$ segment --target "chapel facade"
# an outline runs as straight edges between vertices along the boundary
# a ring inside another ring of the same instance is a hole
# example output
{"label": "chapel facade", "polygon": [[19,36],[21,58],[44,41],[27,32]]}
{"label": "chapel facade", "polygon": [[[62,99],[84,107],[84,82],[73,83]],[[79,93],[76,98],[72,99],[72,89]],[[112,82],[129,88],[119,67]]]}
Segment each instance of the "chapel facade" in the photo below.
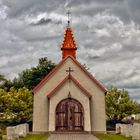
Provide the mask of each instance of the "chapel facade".
{"label": "chapel facade", "polygon": [[93,75],[91,75],[83,65],[76,59],[77,53],[76,55],[77,46],[73,34],[72,29],[69,24],[66,28],[63,42],[61,46],[62,55],[62,59],[58,65],[33,89],[34,96],[33,113],[33,132],[76,132],[80,132],[84,131],[89,132],[98,132],[102,133],[106,132],[106,123],[105,102],[105,98],[106,90],[101,83],[98,82]]}

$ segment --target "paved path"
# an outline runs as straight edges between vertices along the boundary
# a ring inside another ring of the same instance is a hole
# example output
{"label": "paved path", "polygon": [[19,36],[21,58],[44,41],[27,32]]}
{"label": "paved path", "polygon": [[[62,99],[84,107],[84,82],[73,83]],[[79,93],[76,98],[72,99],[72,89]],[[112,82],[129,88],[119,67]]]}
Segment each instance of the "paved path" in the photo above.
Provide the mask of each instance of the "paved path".
{"label": "paved path", "polygon": [[46,140],[100,140],[94,136],[90,134],[51,134],[49,138]]}

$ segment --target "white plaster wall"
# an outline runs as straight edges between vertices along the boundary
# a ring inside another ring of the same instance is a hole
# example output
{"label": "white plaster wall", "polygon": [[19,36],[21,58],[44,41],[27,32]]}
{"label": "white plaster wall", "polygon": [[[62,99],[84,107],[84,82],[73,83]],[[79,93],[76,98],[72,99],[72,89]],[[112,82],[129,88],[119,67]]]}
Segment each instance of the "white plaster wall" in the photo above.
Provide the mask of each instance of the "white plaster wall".
{"label": "white plaster wall", "polygon": [[33,115],[33,132],[47,132],[48,130],[48,118],[49,120],[48,113],[49,113],[48,106],[48,100],[46,95],[48,95],[42,91],[43,92],[41,92],[37,94],[35,94],[34,99]]}
{"label": "white plaster wall", "polygon": [[66,76],[68,74],[65,72],[66,68],[65,65],[66,64],[62,65],[60,69],[58,69],[56,73],[50,76],[50,77],[38,90],[34,93],[34,97],[33,112],[33,132],[45,132],[49,130],[48,127],[49,129],[49,121],[48,123],[49,115],[49,102],[47,96]]}
{"label": "white plaster wall", "polygon": [[[90,114],[89,97],[88,97],[83,93],[82,93],[81,89],[78,88],[75,84],[76,83],[71,82],[70,87],[71,91],[70,89],[71,97],[74,99],[78,100],[82,105],[84,109],[84,130],[87,131],[91,131]],[[55,131],[55,114],[56,108],[59,102],[63,100],[64,99],[68,98],[69,84],[69,82],[67,82],[51,97],[50,101],[50,105],[49,120],[49,131]]]}
{"label": "white plaster wall", "polygon": [[[76,80],[88,91],[92,94],[91,105],[90,103],[91,109],[91,131],[96,131],[105,132],[106,130],[106,124],[105,105],[105,96],[103,92],[85,73],[81,68],[79,68],[71,58],[68,58],[60,68],[43,84],[40,89],[37,90],[34,95],[34,100],[33,119],[33,131],[43,131],[54,130],[54,128],[51,128],[47,125],[49,124],[48,119],[49,112],[48,111],[48,104],[47,95],[69,74],[65,71],[70,67],[75,71],[71,73]],[[66,97],[67,89],[66,89],[64,94],[58,93],[61,96],[60,99],[56,99],[59,100],[63,99]],[[82,98],[80,93],[79,95],[79,99]],[[76,90],[73,86],[73,91]],[[54,103],[52,102],[49,104],[55,106],[51,103]],[[77,93],[75,92],[74,92],[75,94]],[[57,98],[59,98],[58,95]],[[52,100],[54,98],[53,96]]]}

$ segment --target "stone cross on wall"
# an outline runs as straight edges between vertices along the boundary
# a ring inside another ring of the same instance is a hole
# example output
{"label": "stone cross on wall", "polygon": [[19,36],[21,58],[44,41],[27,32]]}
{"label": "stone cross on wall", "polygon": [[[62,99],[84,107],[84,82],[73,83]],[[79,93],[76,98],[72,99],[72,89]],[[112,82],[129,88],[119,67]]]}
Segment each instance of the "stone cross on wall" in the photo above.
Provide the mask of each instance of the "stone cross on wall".
{"label": "stone cross on wall", "polygon": [[69,76],[72,74],[70,73],[75,71],[71,69],[71,68],[70,66],[68,70],[65,71],[69,73]]}
{"label": "stone cross on wall", "polygon": [[73,72],[75,71],[71,69],[73,68],[69,67],[69,69],[65,71],[69,73],[69,88],[70,86],[70,81],[71,83],[70,78],[71,72]]}
{"label": "stone cross on wall", "polygon": [[71,99],[70,87],[71,79],[70,78],[71,72],[73,72],[75,71],[71,69],[73,68],[69,67],[68,70],[65,71],[69,73],[69,89],[68,98]]}

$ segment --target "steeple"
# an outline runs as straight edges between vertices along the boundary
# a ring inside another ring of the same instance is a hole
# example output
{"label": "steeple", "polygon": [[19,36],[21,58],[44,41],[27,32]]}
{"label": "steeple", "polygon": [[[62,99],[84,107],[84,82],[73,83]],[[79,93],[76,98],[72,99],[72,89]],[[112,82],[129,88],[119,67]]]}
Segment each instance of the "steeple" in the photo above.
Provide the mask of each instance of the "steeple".
{"label": "steeple", "polygon": [[70,21],[69,16],[70,12],[66,13],[68,14],[68,24],[65,31],[64,38],[61,48],[62,52],[62,59],[63,59],[70,55],[71,56],[75,58],[76,58],[76,52],[77,48],[73,35],[72,30],[70,26]]}

